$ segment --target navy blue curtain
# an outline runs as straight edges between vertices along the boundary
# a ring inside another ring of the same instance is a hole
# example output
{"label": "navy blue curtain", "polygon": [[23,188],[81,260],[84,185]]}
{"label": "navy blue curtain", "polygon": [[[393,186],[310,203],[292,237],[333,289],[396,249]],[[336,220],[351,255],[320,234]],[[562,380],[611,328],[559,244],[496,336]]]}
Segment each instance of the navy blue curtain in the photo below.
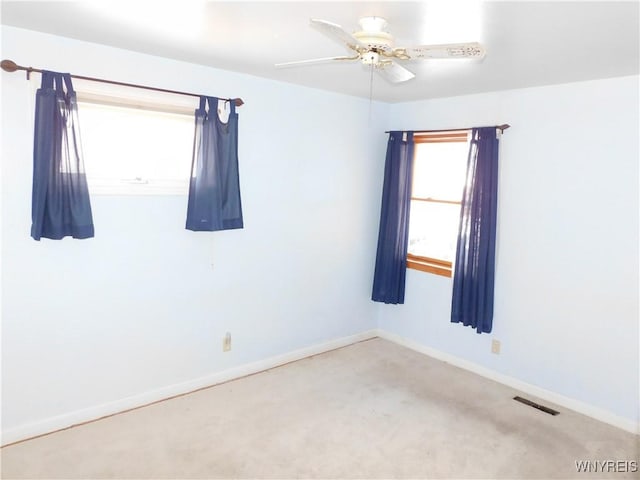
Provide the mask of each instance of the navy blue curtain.
{"label": "navy blue curtain", "polygon": [[218,99],[214,97],[200,97],[200,106],[195,112],[195,131],[194,146],[187,213],[186,228],[195,231],[212,231],[243,228],[243,222],[240,193],[237,145],[238,139],[238,117],[233,99],[225,103],[230,106],[230,113],[226,124],[218,117]]}
{"label": "navy blue curtain", "polygon": [[372,296],[372,300],[389,304],[404,304],[407,247],[408,249],[409,218],[412,178],[413,153],[414,149],[413,132],[392,131],[389,137],[386,158],[378,241]]}
{"label": "navy blue curtain", "polygon": [[466,182],[462,200],[460,222],[454,271],[451,321],[475,328],[478,333],[490,333],[492,329],[494,290],[498,173],[498,158],[499,144],[497,127],[487,127],[473,129],[468,161]]}
{"label": "navy blue curtain", "polygon": [[76,97],[69,74],[43,71],[41,85],[36,94],[34,137],[32,207],[32,219],[31,236],[36,240],[43,238],[60,239],[66,236],[83,239],[95,236],[87,184],[83,161],[78,120]]}

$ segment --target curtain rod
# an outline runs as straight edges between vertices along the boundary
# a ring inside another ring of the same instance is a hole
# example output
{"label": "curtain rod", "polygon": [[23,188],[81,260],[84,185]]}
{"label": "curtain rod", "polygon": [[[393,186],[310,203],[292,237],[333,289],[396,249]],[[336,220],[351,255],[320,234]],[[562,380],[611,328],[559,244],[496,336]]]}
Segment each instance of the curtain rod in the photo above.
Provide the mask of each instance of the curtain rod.
{"label": "curtain rod", "polygon": [[[417,130],[413,133],[440,133],[445,132],[468,131],[473,129],[471,128],[459,128],[457,129],[453,129],[431,130]],[[493,126],[502,131],[506,130],[506,129],[510,128],[510,124],[502,124],[504,125]],[[473,127],[476,128],[489,128],[487,127]],[[390,133],[390,131],[385,131],[385,133]]]}
{"label": "curtain rod", "polygon": [[[148,90],[174,94],[198,97],[203,95],[193,93],[166,89],[116,81],[84,76],[69,74],[73,78],[122,86],[144,89]],[[0,67],[7,72],[14,72],[18,70],[23,70],[27,72],[27,80],[28,80],[32,72],[42,73],[42,70],[30,67],[21,66],[10,60],[5,59],[0,62]],[[243,100],[239,98],[232,99],[228,98],[223,100],[229,101],[233,100],[238,107],[244,104]]]}

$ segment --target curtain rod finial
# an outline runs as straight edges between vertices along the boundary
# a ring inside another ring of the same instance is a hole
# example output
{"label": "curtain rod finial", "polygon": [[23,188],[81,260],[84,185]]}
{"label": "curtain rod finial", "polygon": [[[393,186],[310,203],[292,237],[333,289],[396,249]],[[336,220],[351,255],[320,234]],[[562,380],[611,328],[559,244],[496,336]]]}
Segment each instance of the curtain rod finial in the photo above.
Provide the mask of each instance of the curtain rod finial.
{"label": "curtain rod finial", "polygon": [[4,70],[8,72],[14,72],[18,70],[19,68],[17,64],[11,60],[5,59],[0,62],[0,67]]}
{"label": "curtain rod finial", "polygon": [[235,100],[234,98],[235,104],[238,107],[243,106],[244,102],[241,98],[236,98]]}

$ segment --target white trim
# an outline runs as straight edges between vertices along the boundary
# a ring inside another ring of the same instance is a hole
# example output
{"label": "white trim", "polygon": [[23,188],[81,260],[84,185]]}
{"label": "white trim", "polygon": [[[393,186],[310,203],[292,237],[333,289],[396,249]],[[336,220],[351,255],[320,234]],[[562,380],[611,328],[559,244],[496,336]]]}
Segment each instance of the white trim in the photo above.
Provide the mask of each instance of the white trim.
{"label": "white trim", "polygon": [[70,427],[176,396],[256,373],[372,338],[379,337],[418,352],[498,382],[513,388],[580,413],[632,433],[640,434],[640,425],[629,419],[618,416],[607,411],[502,374],[447,353],[431,348],[395,334],[379,329],[374,329],[350,336],[307,347],[191,380],[100,405],[49,418],[3,431],[1,444],[5,445]]}
{"label": "white trim", "polygon": [[194,96],[177,95],[172,93],[147,90],[129,86],[110,84],[79,79],[75,78],[73,83],[77,101],[87,103],[100,103],[132,108],[138,108],[182,114],[192,116],[198,106],[199,99]]}
{"label": "white trim", "polygon": [[377,336],[376,329],[306,347],[262,360],[250,363],[188,381],[154,390],[107,403],[49,418],[3,431],[1,444],[5,445],[63,429],[159,401],[178,395],[189,393],[197,390],[267,370],[285,364],[373,338]]}
{"label": "white trim", "polygon": [[121,96],[98,94],[90,92],[76,91],[76,98],[78,103],[86,103],[104,105],[122,108],[138,109],[156,112],[167,113],[182,115],[193,118],[195,110],[197,106],[195,102],[191,105],[186,106],[179,104],[164,102],[157,99],[152,100],[141,98],[129,98]]}
{"label": "white trim", "polygon": [[420,344],[405,337],[378,329],[376,334],[381,338],[393,342],[415,351],[466,370],[547,401],[569,409],[637,435],[640,435],[640,420],[636,422],[630,419],[618,416],[608,411],[580,401],[542,388],[503,374],[461,358]]}
{"label": "white trim", "polygon": [[125,195],[142,196],[147,195],[186,196],[189,194],[189,179],[177,180],[166,180],[162,181],[137,179],[124,180],[106,179],[87,177],[88,188],[91,195]]}

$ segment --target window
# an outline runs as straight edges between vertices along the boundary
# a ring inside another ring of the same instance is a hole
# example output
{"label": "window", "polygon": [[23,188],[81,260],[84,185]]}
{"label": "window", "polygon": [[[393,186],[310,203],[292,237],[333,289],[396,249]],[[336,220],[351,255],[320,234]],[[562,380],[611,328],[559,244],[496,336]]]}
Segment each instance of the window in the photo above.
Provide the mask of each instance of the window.
{"label": "window", "polygon": [[445,132],[414,134],[413,180],[410,210],[409,237],[407,267],[451,277],[452,266],[455,255],[459,223],[461,202],[466,175],[467,159],[469,148],[469,132]]}
{"label": "window", "polygon": [[123,99],[84,98],[79,95],[79,112],[84,163],[90,192],[94,194],[187,194],[191,167],[194,132],[194,109],[174,108],[157,104],[142,104]]}

